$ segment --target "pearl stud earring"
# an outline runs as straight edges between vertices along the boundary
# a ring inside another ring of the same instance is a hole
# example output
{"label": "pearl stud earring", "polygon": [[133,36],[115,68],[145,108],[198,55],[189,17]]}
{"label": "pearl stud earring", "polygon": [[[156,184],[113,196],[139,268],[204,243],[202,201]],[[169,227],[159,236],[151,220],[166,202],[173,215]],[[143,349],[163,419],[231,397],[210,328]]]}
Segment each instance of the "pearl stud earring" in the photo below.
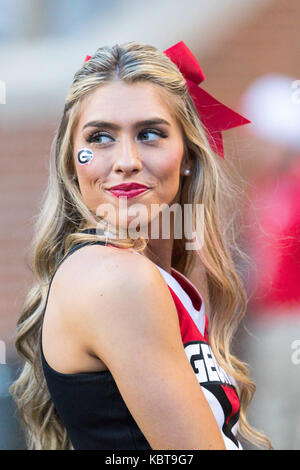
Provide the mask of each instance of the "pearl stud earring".
{"label": "pearl stud earring", "polygon": [[190,173],[190,169],[185,169],[184,172],[185,175],[189,175]]}

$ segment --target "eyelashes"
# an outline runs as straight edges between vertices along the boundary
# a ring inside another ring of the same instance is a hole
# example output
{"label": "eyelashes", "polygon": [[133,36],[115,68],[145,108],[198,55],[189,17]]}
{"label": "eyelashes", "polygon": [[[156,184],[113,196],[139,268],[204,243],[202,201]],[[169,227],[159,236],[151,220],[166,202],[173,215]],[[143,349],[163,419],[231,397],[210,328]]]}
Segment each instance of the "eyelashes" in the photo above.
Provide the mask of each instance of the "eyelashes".
{"label": "eyelashes", "polygon": [[[104,137],[102,138],[114,139],[109,134],[102,131],[96,131],[98,132],[93,132],[87,136],[86,141],[88,143],[95,143],[101,145],[110,142],[98,142],[97,139]],[[148,133],[154,134],[161,138],[167,138],[168,136],[165,132],[155,129],[144,129],[137,135],[144,135]],[[144,138],[145,142],[150,142],[157,141],[157,139],[153,140],[145,139]]]}

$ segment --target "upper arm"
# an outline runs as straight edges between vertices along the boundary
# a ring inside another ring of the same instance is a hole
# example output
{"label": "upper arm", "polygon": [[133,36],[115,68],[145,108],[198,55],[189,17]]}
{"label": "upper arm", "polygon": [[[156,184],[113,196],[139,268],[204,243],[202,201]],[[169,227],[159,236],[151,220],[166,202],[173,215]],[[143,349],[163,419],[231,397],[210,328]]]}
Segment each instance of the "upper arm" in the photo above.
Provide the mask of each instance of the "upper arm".
{"label": "upper arm", "polygon": [[82,313],[82,334],[87,338],[89,349],[106,364],[113,376],[124,400],[134,419],[153,449],[187,449],[224,448],[224,443],[214,417],[185,353],[181,337],[177,311],[167,286],[159,270],[145,257],[123,253],[122,256],[108,258],[96,268],[91,270],[88,281],[83,284],[85,303]]}

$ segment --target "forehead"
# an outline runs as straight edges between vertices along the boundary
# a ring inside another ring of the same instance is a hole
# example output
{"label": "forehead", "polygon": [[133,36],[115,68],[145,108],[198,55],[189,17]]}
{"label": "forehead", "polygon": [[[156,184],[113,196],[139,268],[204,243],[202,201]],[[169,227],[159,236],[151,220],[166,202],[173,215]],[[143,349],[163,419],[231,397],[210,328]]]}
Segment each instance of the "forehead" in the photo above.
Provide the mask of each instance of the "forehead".
{"label": "forehead", "polygon": [[101,85],[82,101],[79,123],[79,127],[89,120],[97,120],[102,119],[107,121],[124,122],[128,123],[149,118],[158,117],[167,119],[172,124],[176,125],[176,120],[170,105],[170,96],[158,85],[147,82],[126,83],[122,81],[115,81]]}

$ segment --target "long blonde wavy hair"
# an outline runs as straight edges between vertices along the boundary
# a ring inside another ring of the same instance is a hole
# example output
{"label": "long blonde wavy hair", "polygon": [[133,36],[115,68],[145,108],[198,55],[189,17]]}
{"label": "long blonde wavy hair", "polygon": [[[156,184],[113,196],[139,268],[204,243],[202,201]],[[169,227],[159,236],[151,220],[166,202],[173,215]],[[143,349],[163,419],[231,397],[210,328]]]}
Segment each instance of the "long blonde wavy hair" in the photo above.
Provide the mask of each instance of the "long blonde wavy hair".
{"label": "long blonde wavy hair", "polygon": [[232,352],[232,340],[247,307],[247,298],[242,279],[237,267],[239,257],[244,255],[236,243],[237,227],[232,204],[234,199],[239,200],[239,188],[231,179],[228,164],[212,151],[193,101],[188,92],[186,82],[178,68],[165,54],[154,47],[136,42],[129,42],[121,45],[99,47],[88,62],[84,63],[76,73],[67,95],[62,118],[52,143],[48,186],[43,196],[41,209],[34,228],[34,234],[29,251],[29,265],[33,272],[35,281],[25,299],[17,324],[15,343],[17,351],[24,361],[24,365],[17,380],[10,386],[10,391],[17,404],[25,431],[29,449],[72,449],[72,445],[62,422],[52,402],[42,371],[39,343],[44,309],[50,280],[59,262],[76,243],[106,239],[108,243],[141,251],[147,246],[147,240],[126,238],[117,239],[98,234],[78,233],[84,228],[97,225],[101,219],[86,206],[81,196],[73,162],[73,134],[80,117],[81,102],[97,88],[113,80],[122,80],[127,83],[145,81],[158,85],[167,98],[173,114],[181,125],[185,152],[191,166],[191,174],[181,181],[180,205],[192,204],[194,221],[197,204],[204,204],[204,244],[200,250],[185,250],[185,237],[175,239],[171,265],[188,277],[195,263],[202,263],[206,272],[210,305],[209,328],[210,345],[219,364],[236,380],[241,406],[240,410],[239,433],[241,437],[260,447],[272,448],[271,443],[262,433],[252,428],[246,420],[246,411],[255,391],[255,385],[250,379],[247,365],[239,360]]}

